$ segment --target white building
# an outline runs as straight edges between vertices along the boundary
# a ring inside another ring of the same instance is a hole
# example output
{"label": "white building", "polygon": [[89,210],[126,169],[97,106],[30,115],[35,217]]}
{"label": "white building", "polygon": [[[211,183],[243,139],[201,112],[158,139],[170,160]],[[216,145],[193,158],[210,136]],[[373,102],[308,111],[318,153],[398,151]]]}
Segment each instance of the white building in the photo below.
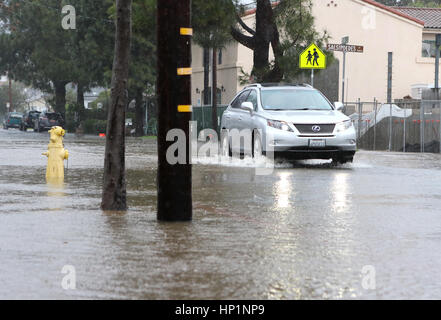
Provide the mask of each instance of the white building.
{"label": "white building", "polygon": [[[329,43],[340,43],[342,37],[349,36],[350,44],[363,45],[364,53],[351,53],[346,55],[346,101],[355,101],[359,98],[365,101],[372,101],[374,97],[385,103],[387,94],[387,70],[388,52],[393,52],[393,58],[392,99],[400,99],[406,96],[417,95],[418,88],[433,85],[434,81],[434,69],[433,46],[436,33],[441,33],[441,9],[421,9],[388,7],[372,0],[313,0],[312,14],[315,18],[316,31],[326,30],[330,35]],[[221,104],[227,104],[242,87],[238,80],[242,68],[247,74],[251,72],[253,62],[252,51],[236,42],[231,42],[222,52],[222,61],[218,61],[218,89],[221,93]],[[192,50],[193,67],[192,88],[192,102],[195,106],[202,102],[203,79],[203,49],[193,43]],[[255,19],[255,10],[248,10],[243,18],[246,24],[253,27]],[[340,62],[339,83],[339,96],[341,101],[342,64]],[[335,52],[335,57],[342,62],[342,52]]]}

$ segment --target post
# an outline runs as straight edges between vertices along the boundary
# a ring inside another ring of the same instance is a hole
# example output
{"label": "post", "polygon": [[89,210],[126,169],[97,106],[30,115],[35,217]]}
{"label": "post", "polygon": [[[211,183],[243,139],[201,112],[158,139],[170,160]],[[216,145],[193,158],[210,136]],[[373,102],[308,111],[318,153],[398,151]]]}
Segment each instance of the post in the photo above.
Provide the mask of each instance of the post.
{"label": "post", "polygon": [[343,51],[343,59],[342,82],[342,102],[344,106],[345,100],[345,96],[344,98],[345,90],[345,71],[346,57],[346,53],[347,52]]}
{"label": "post", "polygon": [[314,69],[311,69],[311,86],[314,87]]}
{"label": "post", "polygon": [[[157,2],[157,19],[158,23],[157,32],[157,56],[158,60],[157,67],[157,93],[159,98],[158,123],[158,173],[157,186],[158,190],[157,211],[157,219],[163,221],[188,221],[192,219],[192,170],[190,154],[190,125],[192,108],[191,103],[191,37],[192,33],[191,24],[191,0],[162,0]],[[178,157],[176,164],[168,161],[167,156],[167,150],[172,145],[177,145]],[[167,136],[173,128],[177,135],[172,134],[173,141],[167,141]],[[182,131],[185,135],[184,148],[182,148],[182,142],[179,135]],[[185,152],[185,161],[181,161],[182,152]]]}
{"label": "post", "polygon": [[392,149],[392,98],[392,52],[388,52],[388,63],[387,92],[387,103],[389,104],[390,108],[389,131],[389,151],[393,150]]}
{"label": "post", "polygon": [[212,115],[212,129],[216,131],[217,133],[217,124],[218,120],[217,115],[217,49],[213,47],[212,64]]}
{"label": "post", "polygon": [[361,137],[361,131],[362,115],[362,105],[360,101],[360,98],[358,98],[358,115],[359,113],[358,120],[358,139],[357,144],[360,139]]}
{"label": "post", "polygon": [[374,121],[373,136],[374,134],[373,141],[373,149],[375,152],[376,148],[376,134],[377,116],[377,101],[375,97],[374,99]]}
{"label": "post", "polygon": [[12,82],[10,77],[8,73],[9,85],[9,92],[8,90],[9,98],[9,108],[8,112],[11,112],[12,110]]}
{"label": "post", "polygon": [[406,116],[407,114],[406,109],[407,111],[406,106],[405,104],[404,112],[403,127],[403,152],[406,152]]}
{"label": "post", "polygon": [[435,69],[435,86],[437,101],[439,109],[440,114],[439,141],[439,150],[441,154],[441,107],[439,99],[439,82],[438,84],[439,78],[439,64],[440,54],[441,38],[441,34],[437,34],[436,37],[436,48]]}
{"label": "post", "polygon": [[424,136],[425,130],[424,119],[424,115],[425,105],[424,100],[421,100],[420,107],[420,152],[424,153]]}
{"label": "post", "polygon": [[[342,76],[342,101],[344,107],[345,95],[345,72],[346,56],[346,52],[344,48],[343,53],[343,57]],[[342,37],[341,42],[342,45],[344,45],[348,44],[349,40],[349,36],[344,36],[346,37]]]}

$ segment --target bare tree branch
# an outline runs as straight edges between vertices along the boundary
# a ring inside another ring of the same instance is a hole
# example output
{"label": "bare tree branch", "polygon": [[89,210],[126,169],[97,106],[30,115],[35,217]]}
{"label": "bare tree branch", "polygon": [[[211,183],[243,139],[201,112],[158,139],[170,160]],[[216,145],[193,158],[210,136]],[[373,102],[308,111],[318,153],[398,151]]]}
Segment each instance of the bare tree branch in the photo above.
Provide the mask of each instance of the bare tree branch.
{"label": "bare tree branch", "polygon": [[254,50],[255,46],[254,35],[253,37],[247,36],[243,34],[238,30],[236,28],[232,27],[231,30],[231,34],[234,39],[238,42],[252,50]]}
{"label": "bare tree branch", "polygon": [[242,28],[249,33],[254,36],[257,33],[254,30],[247,26],[239,15],[236,16],[237,20]]}

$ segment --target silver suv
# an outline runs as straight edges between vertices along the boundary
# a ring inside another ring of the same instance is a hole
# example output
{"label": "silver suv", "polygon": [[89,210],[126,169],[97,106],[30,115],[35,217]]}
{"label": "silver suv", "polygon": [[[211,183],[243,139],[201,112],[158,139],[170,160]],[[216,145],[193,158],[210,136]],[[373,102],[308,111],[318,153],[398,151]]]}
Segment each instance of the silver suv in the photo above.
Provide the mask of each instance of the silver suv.
{"label": "silver suv", "polygon": [[[290,159],[331,159],[338,163],[352,162],[356,149],[356,133],[350,118],[341,112],[343,105],[336,102],[334,107],[321,92],[308,85],[294,85],[254,84],[246,87],[239,92],[222,115],[221,126],[221,146],[222,154],[230,156],[234,153],[250,154],[256,157],[269,151],[274,151],[274,155]],[[250,132],[248,136],[242,132]]]}

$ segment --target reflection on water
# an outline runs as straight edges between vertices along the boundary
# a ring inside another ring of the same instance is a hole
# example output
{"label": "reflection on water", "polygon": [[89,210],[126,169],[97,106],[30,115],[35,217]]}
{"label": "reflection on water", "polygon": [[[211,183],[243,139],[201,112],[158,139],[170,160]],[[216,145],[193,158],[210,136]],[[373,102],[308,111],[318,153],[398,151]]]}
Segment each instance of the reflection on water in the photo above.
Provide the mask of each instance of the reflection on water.
{"label": "reflection on water", "polygon": [[338,212],[343,212],[347,210],[348,206],[348,182],[347,182],[349,174],[345,172],[339,172],[334,174],[334,178],[332,182],[331,189],[332,196],[333,198],[332,203],[332,207],[333,211]]}
{"label": "reflection on water", "polygon": [[275,199],[275,208],[288,208],[290,205],[290,201],[292,190],[292,172],[281,172],[278,174],[279,180],[274,185],[273,192]]}
{"label": "reflection on water", "polygon": [[47,190],[48,202],[49,210],[54,211],[61,210],[65,209],[65,204],[66,198],[64,178],[54,178],[48,177],[50,178],[46,178],[47,186]]}

